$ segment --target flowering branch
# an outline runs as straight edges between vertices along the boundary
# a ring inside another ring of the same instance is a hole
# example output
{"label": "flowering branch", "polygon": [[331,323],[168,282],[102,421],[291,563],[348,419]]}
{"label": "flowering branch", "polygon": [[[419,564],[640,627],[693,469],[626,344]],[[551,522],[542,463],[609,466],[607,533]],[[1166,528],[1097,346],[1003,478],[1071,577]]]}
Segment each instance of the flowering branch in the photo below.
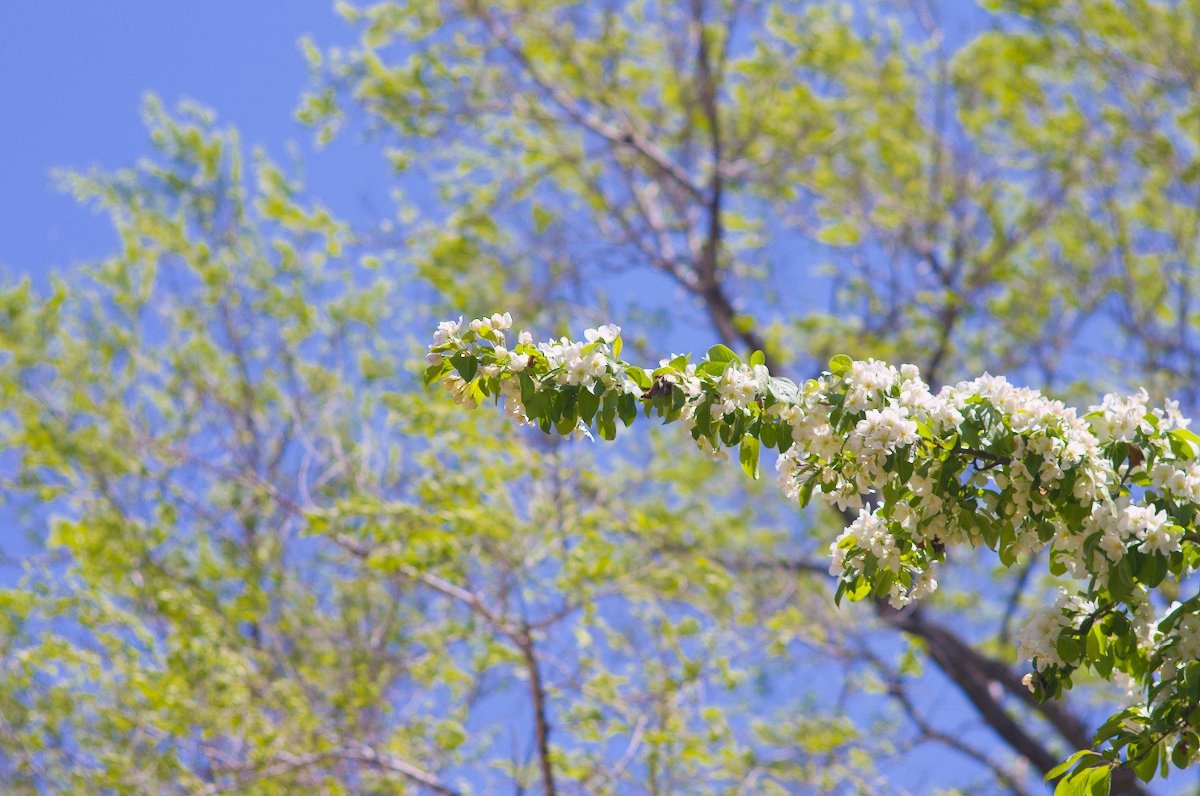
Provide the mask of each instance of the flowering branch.
{"label": "flowering branch", "polygon": [[459,403],[471,406],[494,397],[514,420],[553,433],[615,438],[618,420],[628,427],[641,414],[685,425],[702,451],[718,457],[735,448],[746,473],[757,478],[761,450],[775,447],[780,484],[803,507],[815,496],[857,516],[830,545],[830,573],[839,578],[835,600],[885,599],[898,608],[937,589],[935,573],[950,547],[988,547],[1008,568],[1049,546],[1050,571],[1081,583],[1028,622],[1019,640],[1019,653],[1033,662],[1025,683],[1039,700],[1060,696],[1080,667],[1123,682],[1136,702],[1105,723],[1094,740],[1105,750],[1073,757],[1060,786],[1104,776],[1115,766],[1128,766],[1147,781],[1171,762],[1183,768],[1197,758],[1200,707],[1200,595],[1168,606],[1157,588],[1168,580],[1177,588],[1200,567],[1196,532],[1200,503],[1200,442],[1173,402],[1151,412],[1145,390],[1126,397],[1110,395],[1083,414],[1037,392],[989,375],[932,392],[916,368],[834,356],[826,373],[801,385],[770,374],[759,351],[744,362],[728,347],[716,345],[698,363],[679,355],[649,370],[622,361],[619,326],[588,329],[582,342],[563,338],[535,344],[532,335],[522,331],[509,348],[510,316],[498,314],[463,325],[461,320],[440,323],[427,358],[426,383],[441,381]]}

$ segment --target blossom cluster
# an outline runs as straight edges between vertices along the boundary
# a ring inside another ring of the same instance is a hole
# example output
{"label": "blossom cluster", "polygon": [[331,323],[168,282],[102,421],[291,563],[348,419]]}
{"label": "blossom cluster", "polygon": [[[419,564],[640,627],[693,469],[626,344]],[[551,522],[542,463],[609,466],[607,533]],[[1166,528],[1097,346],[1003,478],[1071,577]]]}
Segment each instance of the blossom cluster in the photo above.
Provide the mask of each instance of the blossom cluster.
{"label": "blossom cluster", "polygon": [[1193,525],[1200,512],[1200,441],[1173,403],[1151,411],[1145,391],[1129,396],[1109,395],[1086,413],[990,374],[932,391],[915,367],[835,357],[826,373],[801,385],[771,375],[757,353],[745,364],[727,348],[716,345],[700,363],[677,355],[649,372],[620,361],[620,328],[588,329],[582,342],[563,338],[537,344],[523,331],[511,351],[504,335],[512,319],[497,314],[489,319],[441,323],[430,348],[427,380],[440,379],[460,403],[499,395],[515,420],[564,434],[593,426],[610,439],[618,416],[628,425],[640,410],[683,424],[706,453],[738,447],[743,467],[756,474],[761,447],[777,448],[779,481],[787,495],[805,505],[815,495],[842,512],[848,523],[830,547],[830,572],[839,579],[838,597],[879,599],[899,608],[937,589],[936,570],[953,547],[988,547],[1008,566],[1048,549],[1051,572],[1085,582],[1026,623],[1019,652],[1032,661],[1037,676],[1029,684],[1043,698],[1070,686],[1070,673],[1082,666],[1135,681],[1159,712],[1186,708],[1186,697],[1164,688],[1200,658],[1200,597],[1155,611],[1154,589],[1167,577],[1179,584],[1200,566]]}
{"label": "blossom cluster", "polygon": [[[1072,594],[1065,589],[1059,589],[1058,596],[1055,602],[1038,610],[1030,617],[1022,628],[1018,640],[1018,654],[1024,658],[1033,661],[1036,668],[1040,670],[1053,666],[1063,666],[1068,664],[1058,651],[1058,640],[1066,628],[1079,630],[1086,618],[1096,611],[1095,603],[1078,594]],[[1032,678],[1027,678],[1026,683],[1030,682]]]}

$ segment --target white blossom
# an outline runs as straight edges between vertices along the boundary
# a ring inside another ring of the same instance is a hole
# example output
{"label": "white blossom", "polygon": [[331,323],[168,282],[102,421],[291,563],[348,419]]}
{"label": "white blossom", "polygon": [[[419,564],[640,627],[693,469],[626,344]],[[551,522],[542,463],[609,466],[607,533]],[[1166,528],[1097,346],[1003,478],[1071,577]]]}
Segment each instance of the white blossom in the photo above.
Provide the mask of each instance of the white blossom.
{"label": "white blossom", "polygon": [[1125,397],[1110,393],[1105,395],[1101,404],[1091,407],[1089,412],[1101,415],[1093,422],[1093,430],[1102,441],[1131,441],[1138,431],[1149,432],[1152,428],[1146,420],[1148,395],[1143,388],[1133,395]]}
{"label": "white blossom", "polygon": [[864,418],[857,423],[854,434],[850,439],[850,446],[855,452],[869,454],[889,454],[898,447],[911,444],[918,438],[916,423],[909,419],[907,410],[901,407],[889,406],[881,410],[871,409],[866,411]]}
{"label": "white blossom", "polygon": [[717,389],[717,395],[721,400],[720,408],[722,414],[728,414],[747,407],[754,403],[761,385],[760,375],[751,368],[745,365],[731,365],[725,369]]}
{"label": "white blossom", "polygon": [[1191,421],[1182,415],[1178,401],[1166,399],[1162,408],[1154,410],[1153,414],[1159,419],[1158,425],[1159,431],[1168,431],[1178,429],[1189,429]]}
{"label": "white blossom", "polygon": [[865,361],[854,361],[846,377],[846,382],[849,387],[844,404],[847,410],[856,412],[865,410],[876,402],[880,393],[888,391],[896,384],[900,376],[898,371],[885,363],[872,359]]}
{"label": "white blossom", "polygon": [[576,386],[590,387],[603,375],[608,372],[608,359],[600,350],[584,354],[584,344],[571,341],[564,337],[559,342],[543,343],[538,346],[545,356],[550,367],[558,370],[556,378],[559,383]]}
{"label": "white blossom", "polygon": [[450,375],[443,381],[443,385],[452,396],[456,404],[464,405],[474,409],[475,402],[470,396],[470,385],[460,377],[456,375]]}
{"label": "white blossom", "polygon": [[585,338],[590,344],[599,341],[610,344],[614,342],[619,335],[621,330],[619,326],[608,324],[596,328],[585,330]]}
{"label": "white blossom", "polygon": [[1058,651],[1058,638],[1065,628],[1077,629],[1085,618],[1096,611],[1096,605],[1078,595],[1071,595],[1064,589],[1060,589],[1056,601],[1035,611],[1022,628],[1018,638],[1018,654],[1027,659],[1033,660],[1038,671],[1053,666],[1059,666],[1069,663],[1061,658]]}
{"label": "white blossom", "polygon": [[457,321],[451,320],[443,321],[439,323],[434,334],[434,347],[442,346],[456,340],[462,324],[461,316]]}

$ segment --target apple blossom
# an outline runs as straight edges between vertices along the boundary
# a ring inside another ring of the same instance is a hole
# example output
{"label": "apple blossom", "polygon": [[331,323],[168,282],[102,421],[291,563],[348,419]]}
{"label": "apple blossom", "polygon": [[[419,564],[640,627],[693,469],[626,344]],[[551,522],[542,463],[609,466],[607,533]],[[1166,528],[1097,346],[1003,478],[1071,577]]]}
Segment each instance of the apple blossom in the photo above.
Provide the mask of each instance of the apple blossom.
{"label": "apple blossom", "polygon": [[849,517],[841,534],[830,544],[830,573],[837,578],[837,599],[877,599],[899,609],[937,589],[935,574],[951,547],[988,548],[1008,567],[1046,551],[1050,571],[1077,584],[1024,623],[1017,650],[1035,669],[1024,681],[1040,700],[1070,688],[1072,672],[1085,667],[1106,678],[1120,675],[1140,700],[1103,727],[1098,739],[1111,744],[1103,759],[1116,766],[1120,749],[1148,749],[1200,731],[1192,691],[1200,676],[1200,594],[1168,608],[1155,589],[1167,579],[1180,586],[1200,568],[1200,442],[1173,402],[1152,411],[1144,389],[1130,396],[1107,395],[1083,415],[1056,400],[988,374],[932,392],[915,366],[834,357],[827,372],[800,385],[770,374],[758,352],[745,364],[730,349],[715,345],[701,362],[674,355],[649,372],[619,360],[620,328],[609,324],[585,331],[584,342],[565,338],[534,344],[532,334],[520,332],[516,348],[508,350],[499,329],[512,326],[508,314],[473,320],[462,333],[461,320],[439,324],[428,357],[427,382],[442,380],[457,402],[471,405],[489,395],[501,400],[516,421],[563,435],[596,429],[605,440],[615,436],[617,418],[629,426],[640,412],[684,425],[703,452],[712,456],[737,447],[742,467],[756,477],[762,447],[779,450],[776,467],[784,494],[803,505],[817,496]]}

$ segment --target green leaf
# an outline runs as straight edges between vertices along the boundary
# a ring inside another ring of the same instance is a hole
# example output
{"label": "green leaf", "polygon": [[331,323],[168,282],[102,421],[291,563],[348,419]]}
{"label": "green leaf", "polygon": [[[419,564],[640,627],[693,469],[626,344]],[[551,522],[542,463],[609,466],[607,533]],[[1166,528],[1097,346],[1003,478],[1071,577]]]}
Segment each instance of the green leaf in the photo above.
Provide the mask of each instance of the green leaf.
{"label": "green leaf", "polygon": [[[1064,761],[1048,771],[1044,777],[1044,781],[1048,782],[1060,776],[1082,761],[1093,759],[1101,762],[1104,758],[1098,753],[1089,749],[1084,749],[1074,753]],[[1092,762],[1091,765],[1097,765],[1097,762]]]}
{"label": "green leaf", "polygon": [[1060,657],[1068,663],[1073,663],[1078,659],[1082,651],[1082,647],[1078,639],[1073,634],[1073,630],[1067,629],[1057,638],[1056,649]]}
{"label": "green leaf", "polygon": [[740,447],[739,456],[740,463],[743,469],[751,478],[758,479],[759,475],[759,464],[760,442],[757,438],[747,435],[743,437]]}
{"label": "green leaf", "polygon": [[1111,788],[1111,769],[1109,765],[1105,764],[1092,767],[1080,768],[1060,780],[1054,792],[1054,796],[1108,796]]}
{"label": "green leaf", "polygon": [[764,365],[766,364],[766,360],[765,353],[760,350],[756,350],[750,355],[749,362],[751,366]]}
{"label": "green leaf", "polygon": [[848,356],[844,354],[838,354],[831,359],[829,363],[830,372],[836,376],[843,376],[850,370],[853,364],[853,360]]}
{"label": "green leaf", "polygon": [[711,412],[711,401],[703,401],[696,408],[694,419],[694,428],[700,436],[709,436],[713,425],[713,420]]}
{"label": "green leaf", "polygon": [[616,439],[616,406],[614,401],[610,395],[603,402],[602,408],[599,415],[598,426],[598,430],[602,439],[610,441]]}
{"label": "green leaf", "polygon": [[860,578],[854,585],[847,590],[847,595],[852,602],[856,602],[860,601],[866,597],[871,593],[871,584],[864,578]]}
{"label": "green leaf", "polygon": [[469,382],[473,380],[478,370],[478,361],[475,357],[464,354],[458,354],[451,358],[451,362],[460,375],[464,380]]}
{"label": "green leaf", "polygon": [[1149,782],[1153,779],[1160,762],[1160,755],[1162,751],[1162,743],[1156,743],[1141,752],[1132,766],[1133,772],[1144,782]]}
{"label": "green leaf", "polygon": [[798,501],[801,508],[806,507],[809,503],[816,485],[816,478],[809,478],[800,488],[798,496]]}
{"label": "green leaf", "polygon": [[1190,764],[1190,756],[1186,745],[1182,744],[1177,744],[1172,751],[1171,756],[1172,763],[1179,769],[1184,769]]}
{"label": "green leaf", "polygon": [[1094,660],[1102,656],[1106,643],[1099,624],[1092,624],[1085,637],[1085,650],[1088,658]]}
{"label": "green leaf", "polygon": [[1182,769],[1188,767],[1191,762],[1192,755],[1197,747],[1197,742],[1200,740],[1193,731],[1188,730],[1184,732],[1181,739],[1174,747],[1171,754],[1171,761],[1177,768]]}
{"label": "green leaf", "polygon": [[1168,567],[1166,558],[1156,552],[1141,555],[1141,561],[1136,570],[1136,576],[1138,581],[1150,588],[1157,587],[1166,575]]}
{"label": "green leaf", "polygon": [[1123,600],[1131,593],[1135,587],[1133,576],[1133,566],[1129,556],[1125,556],[1113,569],[1110,574],[1108,587],[1113,597],[1118,600]]}
{"label": "green leaf", "polygon": [[444,362],[437,365],[432,365],[426,368],[423,375],[423,382],[425,386],[429,386],[435,381],[440,380],[447,370],[447,366]]}
{"label": "green leaf", "polygon": [[580,418],[586,423],[590,424],[596,413],[600,405],[600,397],[596,395],[590,390],[581,390],[578,396],[577,403],[577,408]]}
{"label": "green leaf", "polygon": [[769,448],[774,447],[779,428],[774,423],[764,422],[761,426],[758,435],[764,447]]}
{"label": "green leaf", "polygon": [[646,390],[651,389],[653,382],[645,372],[642,368],[634,366],[630,366],[625,369],[626,375],[634,381],[641,389]]}
{"label": "green leaf", "polygon": [[637,415],[637,402],[633,395],[627,394],[622,394],[618,400],[618,406],[617,411],[619,417],[626,427],[631,426]]}
{"label": "green leaf", "polygon": [[731,362],[738,361],[738,358],[732,350],[723,344],[718,344],[711,347],[708,351],[706,357],[709,361],[726,363]]}
{"label": "green leaf", "polygon": [[1173,437],[1179,440],[1184,441],[1190,444],[1191,457],[1195,457],[1197,451],[1200,451],[1200,436],[1188,429],[1173,429],[1169,434]]}

